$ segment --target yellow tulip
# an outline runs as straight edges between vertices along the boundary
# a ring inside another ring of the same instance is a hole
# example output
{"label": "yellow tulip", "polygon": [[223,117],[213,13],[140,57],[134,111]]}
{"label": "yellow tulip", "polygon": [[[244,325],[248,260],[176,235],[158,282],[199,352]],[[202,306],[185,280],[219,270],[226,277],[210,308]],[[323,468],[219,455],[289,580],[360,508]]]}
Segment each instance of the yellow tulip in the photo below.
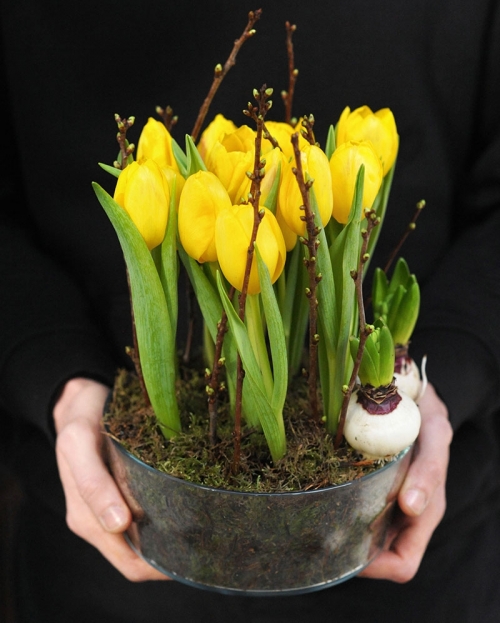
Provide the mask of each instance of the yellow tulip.
{"label": "yellow tulip", "polygon": [[164,238],[168,220],[170,197],[170,192],[167,179],[157,164],[152,160],[146,160],[142,163],[134,162],[126,167],[119,176],[114,195],[115,200],[129,215],[144,239],[150,250],[161,244]]}
{"label": "yellow tulip", "polygon": [[[279,148],[275,148],[266,154],[264,158],[265,162],[264,170],[265,172],[264,176],[261,180],[260,189],[261,194],[259,201],[260,205],[264,205],[279,175],[278,185],[282,177],[282,173],[285,168],[287,163],[285,157]],[[265,207],[271,207],[274,212],[274,207],[270,206]]]}
{"label": "yellow tulip", "polygon": [[[241,204],[220,212],[216,222],[215,238],[218,260],[222,271],[229,283],[241,292],[254,220],[254,214],[253,207],[249,204]],[[265,214],[258,228],[256,242],[264,262],[268,268],[273,284],[281,273],[284,267],[286,258],[286,251],[284,239],[275,217],[268,209],[264,208]],[[248,294],[257,294],[261,290],[255,255],[252,261],[248,290]]]}
{"label": "yellow tulip", "polygon": [[149,118],[147,123],[143,129],[138,142],[137,155],[137,161],[141,162],[146,159],[152,159],[161,167],[172,167],[175,171],[179,171],[172,149],[172,139],[170,134],[163,123],[152,118]]}
{"label": "yellow tulip", "polygon": [[179,202],[181,193],[185,183],[185,180],[180,173],[171,167],[167,166],[162,168],[162,173],[166,176],[170,190],[172,188],[175,179],[175,202],[176,210],[178,211]]}
{"label": "yellow tulip", "polygon": [[276,213],[276,218],[282,232],[283,236],[285,242],[286,250],[289,251],[293,250],[297,242],[298,237],[296,233],[289,228],[284,219],[278,206]]}
{"label": "yellow tulip", "polygon": [[[300,119],[294,128],[289,124],[284,122],[266,121],[266,128],[274,139],[277,141],[281,149],[287,160],[294,159],[294,153],[291,141],[292,134],[297,133],[299,134],[299,149],[302,150],[308,143],[304,137],[301,134],[302,125]],[[263,148],[262,150],[264,154],[272,148],[271,142],[264,138],[263,143]]]}
{"label": "yellow tulip", "polygon": [[398,150],[399,138],[393,113],[387,108],[381,109],[374,113],[368,106],[363,106],[351,112],[349,107],[345,108],[338,122],[336,140],[338,146],[349,141],[370,141],[382,161],[384,177],[394,164]]}
{"label": "yellow tulip", "polygon": [[234,131],[230,133],[226,133],[222,138],[220,142],[228,152],[243,152],[254,151],[255,147],[256,132],[246,125],[242,125]]}
{"label": "yellow tulip", "polygon": [[178,214],[178,229],[181,242],[186,252],[199,262],[217,261],[217,253],[215,243],[215,225],[217,217],[222,210],[231,208],[232,204],[226,190],[218,178],[212,172],[200,171],[188,177],[185,183],[180,198]]}
{"label": "yellow tulip", "polygon": [[[301,159],[303,171],[305,178],[314,180],[312,188],[314,192],[319,212],[316,216],[324,227],[331,218],[333,201],[332,190],[332,183],[329,163],[325,154],[318,146],[307,143],[301,151]],[[289,228],[296,234],[300,236],[305,236],[306,224],[301,218],[305,212],[299,208],[304,204],[296,177],[292,170],[296,163],[293,159],[284,169],[278,198],[279,210],[283,219]]]}
{"label": "yellow tulip", "polygon": [[250,181],[246,173],[253,170],[254,162],[254,151],[228,151],[224,145],[220,142],[216,142],[207,157],[206,165],[208,170],[215,174],[220,180],[227,191],[233,204],[238,204],[242,199],[247,200],[248,193],[250,189]]}
{"label": "yellow tulip", "polygon": [[365,165],[364,180],[364,186],[362,203],[363,209],[371,208],[379,190],[383,179],[383,169],[382,164],[375,150],[369,142],[346,142],[337,147],[330,160],[330,165],[333,193],[333,216],[340,223],[347,223],[353,200],[357,176],[361,165]]}
{"label": "yellow tulip", "polygon": [[221,142],[225,135],[236,131],[237,127],[232,121],[227,119],[221,114],[217,114],[213,121],[209,124],[202,134],[201,138],[198,145],[198,150],[200,154],[205,162],[209,153],[216,142]]}

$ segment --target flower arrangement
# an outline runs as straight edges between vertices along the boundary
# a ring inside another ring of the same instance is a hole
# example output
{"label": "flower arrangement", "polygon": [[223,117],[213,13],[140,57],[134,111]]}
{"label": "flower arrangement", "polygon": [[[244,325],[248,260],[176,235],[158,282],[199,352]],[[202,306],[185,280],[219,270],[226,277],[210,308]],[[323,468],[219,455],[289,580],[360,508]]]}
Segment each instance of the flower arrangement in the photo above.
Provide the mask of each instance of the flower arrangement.
{"label": "flower arrangement", "polygon": [[[373,112],[367,105],[352,111],[347,106],[335,126],[331,126],[322,148],[315,137],[313,115],[293,120],[290,113],[297,71],[293,67],[292,25],[286,23],[290,65],[289,90],[283,94],[286,109],[285,122],[270,121],[272,89],[262,85],[244,111],[249,124],[238,126],[218,113],[198,139],[212,98],[244,42],[252,36],[261,11],[254,11],[225,65],[215,67],[214,83],[183,150],[172,136],[172,110],[162,111],[163,121],[149,119],[140,135],[136,153],[126,136],[135,119],[117,119],[120,154],[114,166],[100,165],[118,179],[113,198],[96,183],[93,187],[119,238],[127,266],[133,312],[135,344],[132,353],[143,391],[166,440],[175,439],[182,431],[178,402],[178,267],[184,268],[203,316],[208,437],[214,447],[218,440],[218,405],[224,393],[234,420],[230,473],[238,473],[244,429],[263,431],[272,462],[279,463],[288,452],[283,411],[294,378],[307,375],[308,417],[317,422],[331,442],[332,454],[346,442],[367,460],[393,457],[413,443],[419,433],[420,417],[415,401],[421,390],[420,376],[407,351],[419,311],[419,288],[405,261],[399,258],[389,279],[389,267],[376,268],[371,296],[373,323],[367,323],[362,285],[384,219],[400,141],[393,115],[387,108]],[[307,361],[303,364],[303,344],[307,343]]]}

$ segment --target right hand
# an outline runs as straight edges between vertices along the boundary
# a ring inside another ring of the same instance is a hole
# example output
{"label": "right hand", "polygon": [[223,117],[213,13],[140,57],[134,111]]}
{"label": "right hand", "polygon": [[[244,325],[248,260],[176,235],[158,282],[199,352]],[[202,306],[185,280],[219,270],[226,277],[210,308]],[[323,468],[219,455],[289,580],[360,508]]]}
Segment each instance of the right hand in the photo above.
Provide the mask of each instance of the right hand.
{"label": "right hand", "polygon": [[66,521],[72,531],[98,549],[104,557],[130,581],[167,580],[166,576],[148,564],[133,551],[127,543],[123,534],[132,521],[131,512],[105,465],[101,454],[103,439],[101,423],[103,407],[110,388],[86,378],[75,378],[66,383],[62,393],[54,408],[54,418],[57,435],[56,454],[59,472],[66,499]]}

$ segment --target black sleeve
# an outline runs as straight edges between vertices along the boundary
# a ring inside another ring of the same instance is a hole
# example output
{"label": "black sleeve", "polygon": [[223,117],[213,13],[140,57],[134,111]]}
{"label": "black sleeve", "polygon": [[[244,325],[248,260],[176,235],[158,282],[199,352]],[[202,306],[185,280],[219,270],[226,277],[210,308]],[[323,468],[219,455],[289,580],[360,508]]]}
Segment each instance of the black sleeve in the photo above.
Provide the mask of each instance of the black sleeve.
{"label": "black sleeve", "polygon": [[[22,417],[42,428],[52,437],[51,410],[58,391],[69,378],[82,375],[108,384],[112,383],[115,366],[98,331],[90,320],[85,299],[69,273],[41,250],[37,243],[37,232],[31,222],[27,204],[23,198],[23,176],[15,156],[16,152],[15,138],[4,112],[3,117],[3,143],[0,152],[0,400],[3,407],[17,417]],[[4,76],[0,74],[0,98],[4,100],[0,109],[8,110],[8,97]],[[2,61],[0,72],[4,69]]]}
{"label": "black sleeve", "polygon": [[452,216],[455,238],[453,246],[422,291],[422,310],[412,349],[420,357],[427,353],[429,379],[433,382],[449,408],[452,422],[455,429],[465,420],[490,416],[500,409],[500,181],[500,10],[498,3],[491,3],[493,8],[479,73],[479,83],[475,124],[476,130],[470,150],[470,156],[455,198]]}

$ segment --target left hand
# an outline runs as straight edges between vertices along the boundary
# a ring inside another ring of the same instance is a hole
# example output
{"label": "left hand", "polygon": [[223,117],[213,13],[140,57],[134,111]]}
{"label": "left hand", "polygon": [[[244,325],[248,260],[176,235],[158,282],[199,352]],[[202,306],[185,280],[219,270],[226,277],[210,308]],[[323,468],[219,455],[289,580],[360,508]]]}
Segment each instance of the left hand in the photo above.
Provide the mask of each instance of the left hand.
{"label": "left hand", "polygon": [[391,580],[400,583],[410,581],[417,572],[431,536],[443,517],[446,507],[445,486],[449,455],[449,446],[453,435],[445,404],[440,400],[430,383],[419,403],[422,420],[421,428],[411,465],[398,496],[399,506],[402,512],[392,527],[392,533],[387,550],[383,552],[358,576],[368,578]]}

